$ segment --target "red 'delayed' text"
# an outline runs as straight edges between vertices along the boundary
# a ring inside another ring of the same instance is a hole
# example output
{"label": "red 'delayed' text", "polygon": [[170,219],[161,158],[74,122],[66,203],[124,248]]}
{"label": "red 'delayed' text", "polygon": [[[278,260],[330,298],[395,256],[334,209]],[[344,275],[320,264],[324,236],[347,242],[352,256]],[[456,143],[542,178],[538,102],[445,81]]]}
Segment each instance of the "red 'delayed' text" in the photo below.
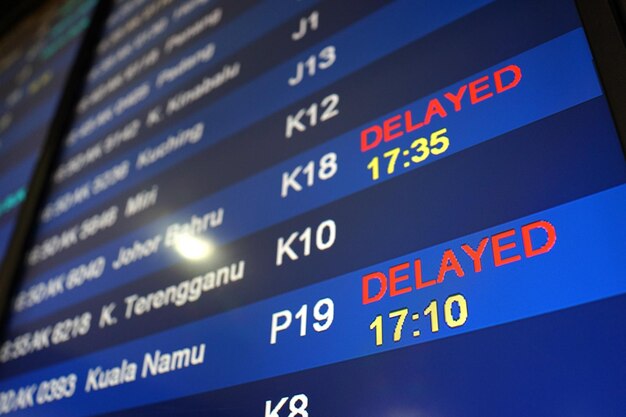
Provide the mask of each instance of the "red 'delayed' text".
{"label": "red 'delayed' text", "polygon": [[384,142],[392,141],[417,130],[430,124],[435,117],[442,119],[446,118],[450,113],[459,112],[466,107],[475,105],[518,86],[522,78],[522,71],[519,66],[512,64],[500,69],[489,75],[485,75],[460,87],[454,91],[448,91],[441,96],[430,99],[425,109],[419,111],[407,110],[402,113],[390,116],[381,123],[375,124],[362,130],[360,136],[360,147],[362,152],[370,151]]}
{"label": "red 'delayed' text", "polygon": [[[492,262],[497,267],[517,262],[550,252],[556,243],[557,235],[555,228],[549,221],[540,220],[521,227],[520,230],[512,229],[482,238],[478,244],[473,247],[468,244],[462,244],[458,249],[448,249],[443,252],[437,274],[432,276],[424,276],[423,271],[422,259],[418,258],[413,260],[399,263],[384,270],[374,271],[362,276],[362,304],[368,304],[380,301],[384,296],[394,297],[443,283],[445,279],[452,277],[463,278],[469,268],[475,273],[482,272],[484,262]],[[517,246],[516,239],[521,234],[521,247]]]}

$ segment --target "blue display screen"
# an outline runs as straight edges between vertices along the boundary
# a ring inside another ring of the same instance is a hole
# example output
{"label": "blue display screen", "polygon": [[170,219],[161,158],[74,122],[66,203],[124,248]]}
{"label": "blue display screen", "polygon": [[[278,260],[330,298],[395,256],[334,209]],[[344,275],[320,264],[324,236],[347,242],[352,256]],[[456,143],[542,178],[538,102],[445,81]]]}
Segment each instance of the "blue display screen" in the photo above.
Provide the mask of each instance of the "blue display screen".
{"label": "blue display screen", "polygon": [[626,305],[626,281],[621,260],[626,252],[626,162],[576,5],[573,0],[371,0],[363,1],[211,0],[161,1],[129,0],[114,3],[50,187],[14,300],[6,340],[0,347],[0,414],[23,416],[358,416],[622,416],[626,406],[626,327],[619,321]]}
{"label": "blue display screen", "polygon": [[89,23],[90,13],[96,1],[88,1],[81,4],[71,1],[47,1],[0,40],[2,59],[0,65],[0,262],[2,262],[16,224],[20,207],[27,195],[29,183],[32,178],[54,118],[60,99],[84,32]]}

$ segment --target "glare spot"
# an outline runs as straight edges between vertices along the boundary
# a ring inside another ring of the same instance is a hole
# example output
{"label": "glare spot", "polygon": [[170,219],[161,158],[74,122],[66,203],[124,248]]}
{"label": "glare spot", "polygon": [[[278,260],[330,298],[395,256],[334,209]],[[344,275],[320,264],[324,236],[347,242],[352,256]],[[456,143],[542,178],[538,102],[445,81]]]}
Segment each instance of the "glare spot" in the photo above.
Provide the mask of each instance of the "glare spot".
{"label": "glare spot", "polygon": [[193,235],[183,233],[178,235],[175,240],[174,246],[181,256],[187,259],[195,261],[206,259],[214,252],[214,245],[209,241]]}

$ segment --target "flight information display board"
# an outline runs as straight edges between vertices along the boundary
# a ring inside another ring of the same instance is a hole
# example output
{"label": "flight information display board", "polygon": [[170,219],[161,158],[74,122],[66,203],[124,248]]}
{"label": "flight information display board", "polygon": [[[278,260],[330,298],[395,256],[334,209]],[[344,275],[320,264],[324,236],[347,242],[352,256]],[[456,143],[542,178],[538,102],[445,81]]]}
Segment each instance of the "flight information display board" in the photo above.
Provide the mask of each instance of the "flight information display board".
{"label": "flight information display board", "polygon": [[46,2],[35,12],[1,39],[0,52],[2,59],[0,67],[0,264],[10,241],[17,219],[20,206],[27,194],[28,186],[46,139],[66,82],[80,44],[81,36],[89,25],[91,12],[96,0],[81,2],[74,0]]}
{"label": "flight information display board", "polygon": [[115,3],[64,147],[13,304],[7,337],[0,349],[0,414],[20,416],[360,416],[622,416],[626,406],[626,326],[621,320],[626,307],[626,281],[621,259],[626,251],[626,163],[574,0],[369,0],[365,1],[311,0],[128,0]]}

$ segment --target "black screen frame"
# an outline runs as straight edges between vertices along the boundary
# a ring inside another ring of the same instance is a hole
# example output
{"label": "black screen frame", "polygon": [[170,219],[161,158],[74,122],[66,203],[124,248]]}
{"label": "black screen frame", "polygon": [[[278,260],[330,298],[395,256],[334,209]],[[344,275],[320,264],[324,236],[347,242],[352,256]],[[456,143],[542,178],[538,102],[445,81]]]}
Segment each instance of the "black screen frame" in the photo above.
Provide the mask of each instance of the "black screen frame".
{"label": "black screen frame", "polygon": [[607,99],[622,146],[622,150],[626,158],[626,45],[624,41],[626,35],[623,31],[622,16],[618,14],[618,0],[576,0],[577,7],[589,42],[596,67],[604,92]]}

